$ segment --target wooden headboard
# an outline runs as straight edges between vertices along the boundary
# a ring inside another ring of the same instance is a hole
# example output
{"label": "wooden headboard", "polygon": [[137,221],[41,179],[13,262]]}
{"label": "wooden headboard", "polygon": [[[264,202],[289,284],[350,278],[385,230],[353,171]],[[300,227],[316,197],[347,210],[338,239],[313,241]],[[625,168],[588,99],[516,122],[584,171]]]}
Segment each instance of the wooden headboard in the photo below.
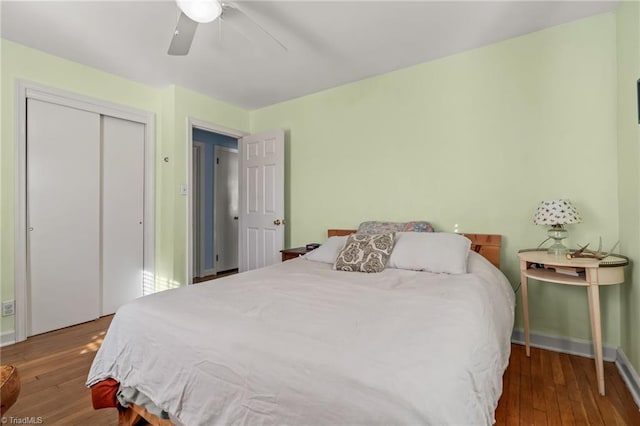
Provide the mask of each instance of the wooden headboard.
{"label": "wooden headboard", "polygon": [[[471,249],[484,257],[496,267],[500,269],[500,252],[502,236],[494,234],[473,234],[465,233],[464,236],[471,240]],[[342,229],[328,229],[328,236],[343,236],[352,234],[356,232],[356,230]]]}

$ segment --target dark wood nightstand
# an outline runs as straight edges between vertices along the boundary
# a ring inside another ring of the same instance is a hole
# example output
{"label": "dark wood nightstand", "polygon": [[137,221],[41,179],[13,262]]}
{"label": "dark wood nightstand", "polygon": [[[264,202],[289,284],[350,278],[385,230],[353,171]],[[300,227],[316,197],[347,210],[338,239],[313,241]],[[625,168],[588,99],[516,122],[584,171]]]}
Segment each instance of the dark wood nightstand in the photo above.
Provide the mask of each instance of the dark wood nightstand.
{"label": "dark wood nightstand", "polygon": [[307,250],[306,247],[297,247],[295,248],[291,248],[285,249],[280,251],[282,255],[282,261],[284,261],[296,258],[304,255],[310,251],[312,250]]}

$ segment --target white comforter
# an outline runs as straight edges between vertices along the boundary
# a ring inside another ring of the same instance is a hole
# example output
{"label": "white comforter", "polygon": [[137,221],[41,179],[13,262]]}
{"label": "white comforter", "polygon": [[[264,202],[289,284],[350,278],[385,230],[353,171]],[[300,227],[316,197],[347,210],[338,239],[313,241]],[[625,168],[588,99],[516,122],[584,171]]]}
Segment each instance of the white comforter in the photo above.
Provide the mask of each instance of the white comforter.
{"label": "white comforter", "polygon": [[515,296],[505,277],[477,254],[471,253],[469,274],[453,276],[391,269],[375,274],[336,272],[327,264],[299,259],[222,279],[146,296],[119,309],[89,372],[88,386],[111,376],[125,386],[137,388],[168,413],[174,422],[185,425],[248,424],[328,425],[419,424],[490,424],[502,389],[501,377],[508,362]]}

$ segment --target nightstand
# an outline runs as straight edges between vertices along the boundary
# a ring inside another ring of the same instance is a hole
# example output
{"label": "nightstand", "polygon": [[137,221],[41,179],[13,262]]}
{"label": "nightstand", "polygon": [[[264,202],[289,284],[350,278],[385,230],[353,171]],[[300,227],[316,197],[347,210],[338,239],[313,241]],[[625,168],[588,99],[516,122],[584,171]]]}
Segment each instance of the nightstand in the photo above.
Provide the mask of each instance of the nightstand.
{"label": "nightstand", "polygon": [[617,255],[612,255],[602,260],[591,258],[581,258],[569,259],[565,257],[550,255],[544,250],[523,250],[518,253],[520,265],[526,355],[530,357],[529,317],[528,304],[528,279],[531,278],[543,282],[580,286],[587,288],[590,319],[599,394],[604,395],[605,391],[602,346],[601,321],[599,294],[599,286],[624,283],[624,268],[628,263],[628,258]]}
{"label": "nightstand", "polygon": [[297,248],[293,248],[285,249],[280,251],[282,255],[282,260],[283,262],[287,260],[293,259],[304,255],[310,251],[305,247],[295,247]]}

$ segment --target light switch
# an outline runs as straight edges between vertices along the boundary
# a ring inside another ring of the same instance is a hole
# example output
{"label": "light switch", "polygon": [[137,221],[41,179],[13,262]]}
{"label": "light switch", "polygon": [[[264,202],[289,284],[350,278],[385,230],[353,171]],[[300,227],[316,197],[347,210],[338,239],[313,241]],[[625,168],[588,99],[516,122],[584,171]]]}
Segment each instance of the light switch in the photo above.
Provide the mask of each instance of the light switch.
{"label": "light switch", "polygon": [[188,186],[185,184],[181,184],[180,187],[180,194],[185,196],[188,195]]}

